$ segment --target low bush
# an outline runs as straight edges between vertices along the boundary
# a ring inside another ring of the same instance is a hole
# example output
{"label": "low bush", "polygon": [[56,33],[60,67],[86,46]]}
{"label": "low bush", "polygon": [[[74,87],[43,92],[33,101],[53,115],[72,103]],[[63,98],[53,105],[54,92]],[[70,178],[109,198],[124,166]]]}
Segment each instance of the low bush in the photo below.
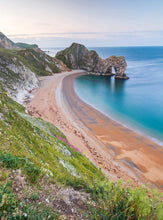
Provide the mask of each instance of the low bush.
{"label": "low bush", "polygon": [[11,219],[15,220],[24,219],[31,219],[35,220],[42,219],[48,219],[52,220],[57,219],[59,218],[59,214],[55,211],[48,207],[40,205],[36,203],[33,203],[27,204],[23,201],[19,202],[17,198],[13,193],[10,186],[12,184],[9,182],[4,183],[6,184],[0,185],[0,219],[7,219],[11,220]]}
{"label": "low bush", "polygon": [[14,169],[22,169],[22,171],[26,174],[27,178],[31,183],[35,183],[39,177],[41,170],[40,172],[40,168],[36,167],[29,159],[17,156],[13,156],[9,153],[0,153],[0,162],[4,167]]}

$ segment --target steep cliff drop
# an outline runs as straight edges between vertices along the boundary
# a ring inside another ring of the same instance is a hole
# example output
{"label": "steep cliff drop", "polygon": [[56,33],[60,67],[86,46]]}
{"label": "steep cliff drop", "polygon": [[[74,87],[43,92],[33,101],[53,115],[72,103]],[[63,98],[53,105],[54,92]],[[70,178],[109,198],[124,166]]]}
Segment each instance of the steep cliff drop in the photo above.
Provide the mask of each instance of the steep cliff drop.
{"label": "steep cliff drop", "polygon": [[89,51],[84,45],[73,43],[70,47],[65,49],[61,51],[56,54],[56,58],[60,60],[65,64],[66,64],[68,68],[73,69],[81,69],[85,70],[89,72],[96,73],[103,75],[113,75],[112,69],[116,70],[115,71],[115,78],[126,79],[130,78],[125,74],[125,73],[127,65],[124,57],[122,56],[118,57],[116,56],[112,56],[104,60],[100,58],[98,54],[93,50]]}

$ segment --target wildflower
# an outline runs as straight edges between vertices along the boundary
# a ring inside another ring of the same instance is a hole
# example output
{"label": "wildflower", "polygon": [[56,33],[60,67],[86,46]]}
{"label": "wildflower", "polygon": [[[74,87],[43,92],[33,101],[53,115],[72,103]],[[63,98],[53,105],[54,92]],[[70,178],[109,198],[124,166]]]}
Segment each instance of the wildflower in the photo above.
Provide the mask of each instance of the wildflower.
{"label": "wildflower", "polygon": [[101,163],[99,166],[102,170],[103,167]]}
{"label": "wildflower", "polygon": [[23,216],[26,217],[27,217],[27,213],[23,213]]}
{"label": "wildflower", "polygon": [[88,155],[87,152],[84,152],[84,155],[87,156]]}
{"label": "wildflower", "polygon": [[82,153],[80,150],[73,145],[71,145],[68,141],[61,137],[57,136],[56,135],[57,139],[58,139],[65,143],[70,147],[74,149],[76,151],[80,153]]}

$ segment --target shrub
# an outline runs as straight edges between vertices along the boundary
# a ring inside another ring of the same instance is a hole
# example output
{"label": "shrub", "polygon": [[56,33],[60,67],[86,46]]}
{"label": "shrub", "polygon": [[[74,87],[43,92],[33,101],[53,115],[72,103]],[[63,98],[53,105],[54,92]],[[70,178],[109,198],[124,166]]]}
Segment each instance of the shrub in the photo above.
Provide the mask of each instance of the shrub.
{"label": "shrub", "polygon": [[98,183],[93,186],[91,191],[92,199],[97,202],[94,204],[96,205],[90,206],[90,208],[92,215],[92,219],[96,220],[101,219],[128,219],[139,219],[143,220],[150,219],[158,219],[163,220],[163,204],[160,199],[161,194],[153,195],[154,196],[149,195],[149,189],[143,186],[140,188],[128,187],[122,188],[123,181],[121,180],[116,184],[109,182],[103,183],[105,182]]}
{"label": "shrub", "polygon": [[40,168],[36,167],[29,159],[22,157],[22,158],[18,156],[13,156],[9,153],[3,154],[5,153],[0,153],[0,161],[4,167],[14,169],[22,169],[22,171],[26,174],[27,178],[31,183],[35,183],[39,177],[41,171]]}

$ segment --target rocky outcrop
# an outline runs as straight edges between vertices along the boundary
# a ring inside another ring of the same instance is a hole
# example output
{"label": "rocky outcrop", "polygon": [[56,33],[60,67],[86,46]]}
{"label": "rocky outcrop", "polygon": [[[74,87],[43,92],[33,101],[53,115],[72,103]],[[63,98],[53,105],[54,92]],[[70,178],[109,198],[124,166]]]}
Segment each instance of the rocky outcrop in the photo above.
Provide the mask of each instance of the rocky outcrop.
{"label": "rocky outcrop", "polygon": [[66,64],[68,68],[73,69],[82,69],[87,71],[90,72],[107,75],[113,75],[113,68],[115,71],[115,78],[127,79],[130,77],[127,77],[125,73],[127,65],[124,57],[122,56],[118,57],[116,56],[112,56],[104,60],[100,58],[98,54],[94,51],[93,50],[89,51],[84,45],[73,43],[70,47],[57,53],[56,58],[60,60],[65,64]]}
{"label": "rocky outcrop", "polygon": [[61,72],[62,68],[66,68],[65,64],[61,63],[63,62],[52,57],[51,57],[45,53],[35,45],[30,45],[22,43],[18,43],[19,47],[17,49],[17,45],[0,32],[0,82],[6,90],[9,96],[16,100],[17,102],[22,103],[26,99],[31,97],[30,91],[38,86],[39,82],[37,75],[43,76],[47,75],[51,75],[55,73]]}
{"label": "rocky outcrop", "polygon": [[66,65],[60,60],[56,58],[54,58],[55,65],[61,70],[65,72],[66,71],[70,71],[70,69],[66,66],[68,65]]}
{"label": "rocky outcrop", "polygon": [[13,98],[15,100],[20,103],[23,103],[24,99],[30,98],[30,91],[35,88],[39,86],[39,81],[35,73],[31,71],[28,67],[23,64],[23,62],[16,57],[12,57],[5,54],[0,51],[0,81],[3,86],[6,90],[9,96]]}
{"label": "rocky outcrop", "polygon": [[51,75],[53,73],[57,73],[61,71],[60,67],[53,57],[51,57],[42,51],[41,49],[37,48],[34,48],[30,49],[24,49],[15,51],[15,53],[17,57],[21,57],[22,61],[25,61],[25,65],[26,65],[34,72],[38,75],[43,76],[47,75]]}

